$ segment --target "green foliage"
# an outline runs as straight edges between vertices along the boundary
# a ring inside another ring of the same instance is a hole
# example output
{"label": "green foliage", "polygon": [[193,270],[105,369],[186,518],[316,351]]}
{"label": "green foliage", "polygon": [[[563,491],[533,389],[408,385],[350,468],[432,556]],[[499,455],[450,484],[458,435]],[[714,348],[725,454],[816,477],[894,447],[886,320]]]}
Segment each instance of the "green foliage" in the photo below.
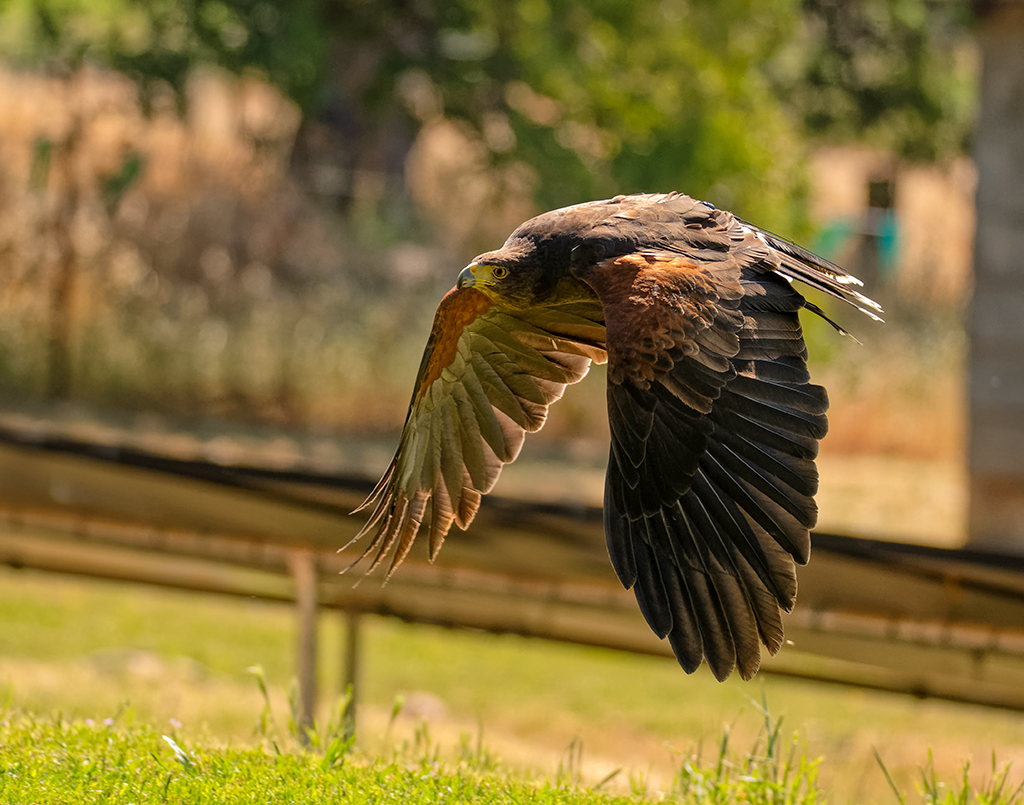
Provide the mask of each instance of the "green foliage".
{"label": "green foliage", "polygon": [[623,191],[683,189],[787,232],[795,230],[803,187],[798,165],[801,148],[759,68],[791,37],[798,19],[795,0],[730,0],[713,6],[676,0],[634,4],[529,0],[494,4],[473,0],[452,0],[403,4],[382,0],[350,0],[337,6],[317,0],[285,4],[239,0],[198,0],[145,3],[134,0],[10,0],[0,14],[0,53],[21,62],[73,66],[90,59],[135,77],[143,88],[170,86],[180,95],[190,72],[209,63],[236,72],[258,70],[315,115],[326,108],[367,128],[394,126],[396,113],[414,127],[433,111],[475,127],[496,164],[525,163],[535,171],[538,205],[553,207]]}
{"label": "green foliage", "polygon": [[135,78],[145,90],[167,85],[180,95],[192,70],[210,64],[237,73],[255,69],[300,102],[308,100],[322,81],[328,34],[320,24],[320,0],[299,0],[285,4],[254,0],[8,0],[0,5],[0,54],[17,63],[72,69],[86,61],[101,63]]}
{"label": "green foliage", "polygon": [[809,135],[842,140],[871,141],[909,159],[932,161],[965,151],[975,113],[977,64],[969,27],[970,9],[967,0],[865,0],[851,3],[832,0],[804,0],[801,30],[769,70],[776,92],[802,119]]}
{"label": "green foliage", "polygon": [[350,3],[341,38],[354,49],[369,40],[382,56],[373,78],[361,87],[366,106],[399,93],[420,117],[437,110],[475,126],[497,163],[524,162],[538,173],[537,203],[545,209],[620,192],[677,188],[736,209],[768,225],[792,231],[803,189],[798,165],[801,148],[758,66],[777,53],[794,31],[799,17],[794,0],[730,0],[712,5],[673,0],[633,4],[531,0],[494,4],[470,0],[401,5],[377,0]]}
{"label": "green foliage", "polygon": [[803,135],[874,141],[912,158],[934,159],[963,150],[972,120],[974,64],[967,44],[967,0],[870,0],[851,4],[826,0],[724,0],[715,4],[681,0],[648,0],[640,2],[556,0],[424,0],[402,4],[387,0],[299,0],[285,5],[262,0],[9,0],[0,7],[0,54],[21,62],[75,66],[88,58],[133,76],[143,88],[172,87],[180,101],[187,76],[200,65],[215,65],[236,73],[257,71],[299,102],[310,116],[326,120],[353,154],[389,132],[414,129],[440,114],[474,128],[495,165],[525,164],[533,171],[537,205],[550,208],[620,192],[681,189],[788,234],[800,232],[805,188],[800,169]]}
{"label": "green foliage", "polygon": [[108,215],[113,215],[117,209],[125,193],[133,186],[143,173],[145,166],[145,157],[133,151],[126,154],[119,171],[107,177],[103,183],[102,196]]}

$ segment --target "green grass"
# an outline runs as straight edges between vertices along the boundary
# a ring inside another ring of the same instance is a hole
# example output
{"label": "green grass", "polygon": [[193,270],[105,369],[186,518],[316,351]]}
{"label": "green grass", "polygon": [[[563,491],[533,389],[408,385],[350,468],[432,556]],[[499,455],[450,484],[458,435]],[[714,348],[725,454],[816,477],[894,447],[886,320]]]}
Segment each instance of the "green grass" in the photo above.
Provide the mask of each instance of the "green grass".
{"label": "green grass", "polygon": [[[704,671],[687,677],[672,661],[518,638],[412,626],[385,619],[365,618],[357,743],[345,764],[382,773],[399,751],[413,767],[422,760],[425,730],[447,773],[459,772],[469,747],[481,746],[504,777],[525,781],[574,781],[592,787],[617,772],[599,791],[616,794],[697,791],[735,784],[769,754],[779,775],[798,773],[830,802],[897,802],[885,775],[914,803],[929,790],[963,792],[964,764],[973,760],[966,783],[971,793],[984,792],[994,776],[987,768],[994,751],[1000,762],[1024,757],[1024,735],[1019,714],[769,677],[718,684]],[[209,767],[263,754],[275,758],[271,738],[287,754],[303,757],[287,740],[288,698],[295,638],[291,608],[254,601],[72,579],[24,571],[0,570],[0,709],[7,707],[0,761],[6,763],[27,722],[71,747],[68,736],[115,718],[114,743],[149,735],[165,765],[173,754],[159,734],[168,734],[187,750],[210,756]],[[321,618],[321,722],[327,731],[338,703],[342,618]],[[263,666],[279,739],[261,725],[265,703],[249,667]],[[787,727],[773,739],[779,751],[767,752],[762,700]],[[1002,795],[1015,790],[1019,765],[1006,778]],[[396,696],[406,703],[396,718],[391,717]],[[87,746],[74,749],[84,761],[93,755]],[[727,778],[714,776],[721,757]],[[317,765],[311,757],[286,762]],[[887,771],[875,763],[876,750]],[[333,742],[322,734],[321,748]]]}
{"label": "green grass", "polygon": [[[136,723],[130,711],[98,724],[91,719],[67,721],[60,716],[36,717],[14,712],[0,713],[0,800],[6,803],[201,803],[330,801],[334,802],[519,803],[594,805],[646,801],[651,793],[643,776],[632,778],[630,795],[613,795],[598,790],[618,775],[614,772],[593,786],[581,786],[578,747],[572,746],[554,778],[533,778],[498,768],[481,743],[464,738],[453,760],[442,759],[441,747],[431,741],[426,724],[419,725],[413,742],[390,748],[385,757],[353,753],[354,738],[337,734],[329,741],[309,730],[310,746],[287,748],[285,737],[273,730],[257,746],[227,747],[215,745],[208,736],[190,740],[176,731],[166,734]],[[716,758],[706,767],[695,757],[685,759],[668,790],[655,792],[658,800],[688,802],[816,803],[816,762],[808,762],[794,743],[788,750],[780,744],[780,725],[767,723],[764,739],[742,756],[731,752],[727,735],[721,740]]]}
{"label": "green grass", "polygon": [[464,763],[445,768],[426,755],[414,760],[347,762],[325,758],[312,753],[273,753],[260,747],[222,748],[159,733],[145,726],[100,725],[20,716],[0,722],[0,798],[7,803],[274,803],[278,802],[443,803],[609,803],[626,801],[575,788],[478,773]]}
{"label": "green grass", "polygon": [[[961,775],[952,785],[939,780],[930,751],[926,765],[921,768],[917,789],[925,805],[968,805],[973,802],[982,805],[1008,805],[1024,802],[1024,783],[1013,784],[1011,776],[1011,764],[998,765],[995,753],[991,756],[990,774],[977,787],[971,781],[971,765],[968,761],[963,766]],[[907,802],[907,797],[893,780],[882,758],[876,752],[876,759],[883,772],[897,802],[903,805]]]}

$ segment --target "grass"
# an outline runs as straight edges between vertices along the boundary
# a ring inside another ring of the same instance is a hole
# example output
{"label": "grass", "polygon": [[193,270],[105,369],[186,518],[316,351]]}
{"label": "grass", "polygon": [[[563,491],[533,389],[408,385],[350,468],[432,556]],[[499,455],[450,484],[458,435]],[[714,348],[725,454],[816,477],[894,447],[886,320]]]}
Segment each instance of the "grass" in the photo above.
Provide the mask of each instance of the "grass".
{"label": "grass", "polygon": [[[428,754],[444,775],[497,774],[477,801],[576,801],[527,799],[526,791],[549,785],[599,786],[601,796],[645,794],[651,799],[673,791],[694,801],[732,802],[745,778],[762,779],[766,789],[800,778],[804,801],[855,802],[896,802],[885,775],[913,802],[924,785],[921,769],[930,769],[931,791],[963,791],[964,762],[974,759],[966,783],[972,793],[983,792],[993,776],[986,769],[993,750],[1002,761],[1024,756],[1020,715],[769,677],[745,684],[735,679],[719,686],[705,672],[686,677],[672,661],[538,641],[412,626],[369,617],[365,621],[358,741],[344,762],[401,788],[405,767],[418,767]],[[338,709],[341,618],[321,618],[321,737],[310,758],[288,743],[288,693],[294,637],[290,608],[258,602],[70,579],[24,571],[0,570],[0,709],[7,700],[0,745],[0,762],[50,755],[92,762],[100,742],[89,744],[87,719],[95,733],[112,718],[111,747],[146,746],[137,761],[139,774],[174,774],[181,791],[168,801],[192,801],[231,764],[254,764],[249,773],[266,786],[273,769],[291,768],[295,785],[330,786],[339,778],[313,769],[338,736],[330,733]],[[188,779],[162,733],[201,759],[212,778]],[[262,718],[267,704],[248,667],[263,666],[273,724]],[[797,738],[763,719],[764,700]],[[504,781],[527,787],[500,794]],[[277,761],[272,742],[293,759]],[[998,802],[1016,787],[1009,774],[1002,795]],[[886,773],[875,763],[875,751],[885,762]],[[234,801],[224,792],[209,801]],[[84,801],[64,791],[64,801]],[[0,801],[21,801],[8,792]],[[404,704],[393,716],[397,696]]]}
{"label": "grass", "polygon": [[[1024,797],[1024,782],[1014,786],[1011,780],[1011,764],[998,767],[995,753],[992,754],[990,775],[977,787],[971,784],[971,766],[970,762],[964,763],[961,776],[951,786],[939,780],[930,751],[926,765],[921,769],[918,790],[926,805],[965,805],[976,802],[980,805],[1001,805],[1005,803],[1020,803]],[[907,802],[907,798],[893,780],[881,757],[876,752],[876,759],[897,801],[902,805]]]}
{"label": "grass", "polygon": [[4,746],[0,766],[0,798],[9,803],[61,803],[78,802],[131,803],[260,803],[321,801],[373,803],[395,802],[452,803],[611,803],[624,800],[577,789],[477,772],[465,763],[445,768],[425,754],[415,759],[356,762],[306,752],[269,753],[260,747],[216,747],[202,741],[190,741],[161,734],[145,726],[101,725],[17,716],[0,723],[0,745]]}
{"label": "grass", "polygon": [[[196,739],[179,734],[180,723],[166,734],[137,723],[130,708],[98,724],[92,719],[65,720],[62,716],[37,717],[14,711],[0,712],[0,800],[9,803],[290,802],[328,799],[341,802],[534,803],[629,803],[656,799],[683,802],[814,803],[821,796],[816,784],[816,761],[808,761],[794,743],[787,750],[780,740],[781,726],[766,717],[764,734],[746,754],[733,753],[726,732],[711,763],[704,765],[699,756],[684,758],[668,790],[652,792],[643,774],[631,777],[628,795],[612,794],[600,790],[618,775],[615,771],[591,786],[582,785],[580,773],[581,744],[571,743],[553,778],[540,779],[498,768],[481,741],[462,736],[457,755],[443,760],[441,747],[432,741],[425,721],[416,728],[414,738],[373,757],[353,750],[355,735],[345,736],[339,721],[323,733],[308,729],[303,745],[274,727],[274,719],[264,720],[260,744],[240,747],[218,746],[208,735]],[[401,712],[397,703],[392,712],[392,723]]]}
{"label": "grass", "polygon": [[[475,743],[463,735],[457,753],[446,759],[421,721],[413,739],[372,756],[354,749],[354,735],[346,737],[340,730],[309,731],[303,746],[277,729],[271,717],[258,745],[221,746],[207,734],[197,737],[179,733],[180,723],[164,733],[137,722],[130,707],[99,723],[91,719],[67,720],[60,715],[40,717],[6,709],[0,712],[0,801],[7,803],[222,803],[332,801],[338,802],[511,803],[610,805],[657,801],[688,803],[751,803],[809,805],[826,800],[817,780],[819,761],[807,759],[806,745],[797,738],[785,741],[780,724],[764,713],[764,729],[749,751],[735,752],[725,731],[709,764],[703,763],[699,753],[681,759],[670,786],[653,792],[643,774],[630,776],[628,794],[614,794],[600,790],[619,774],[614,772],[592,786],[581,784],[579,743],[570,744],[554,776],[540,779],[499,767],[479,739]],[[930,753],[918,790],[927,805],[1007,805],[1020,802],[1024,784],[1011,785],[1008,766],[998,769],[993,754],[991,776],[978,789],[971,785],[969,763],[952,787],[939,782]],[[899,805],[908,802],[876,752],[877,761]],[[392,723],[401,711],[397,702],[392,711]]]}

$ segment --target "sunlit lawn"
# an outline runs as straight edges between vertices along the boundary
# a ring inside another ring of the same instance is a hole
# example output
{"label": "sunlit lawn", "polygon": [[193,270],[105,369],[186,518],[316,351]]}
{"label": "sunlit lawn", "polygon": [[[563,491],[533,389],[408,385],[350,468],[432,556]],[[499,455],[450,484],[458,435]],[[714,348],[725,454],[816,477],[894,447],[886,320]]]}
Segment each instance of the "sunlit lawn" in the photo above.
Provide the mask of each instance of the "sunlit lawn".
{"label": "sunlit lawn", "polygon": [[[769,677],[716,684],[704,670],[688,677],[671,661],[525,639],[409,626],[384,619],[366,618],[360,696],[359,743],[368,752],[409,739],[424,719],[441,750],[456,756],[460,741],[483,730],[484,745],[508,766],[551,774],[565,761],[570,743],[582,748],[582,777],[594,782],[621,767],[620,782],[643,777],[654,791],[670,782],[682,759],[697,751],[712,756],[725,728],[731,728],[733,746],[750,746],[764,723],[757,707],[763,698],[787,736],[798,733],[809,759],[821,758],[820,781],[831,802],[895,800],[872,754],[876,749],[902,789],[914,795],[915,781],[931,750],[940,779],[957,780],[965,761],[973,759],[978,781],[990,770],[993,750],[1000,764],[1017,760],[1024,774],[1024,717],[1017,714]],[[248,667],[262,665],[274,693],[275,718],[283,725],[289,712],[284,695],[292,675],[293,645],[292,611],[283,605],[65,578],[25,571],[0,570],[0,696],[15,710],[100,721],[128,708],[137,721],[199,737],[217,744],[247,745],[257,741],[262,699]],[[321,698],[323,714],[338,695],[342,618],[328,615],[321,622]],[[404,709],[390,734],[386,725],[397,695],[404,698]]]}

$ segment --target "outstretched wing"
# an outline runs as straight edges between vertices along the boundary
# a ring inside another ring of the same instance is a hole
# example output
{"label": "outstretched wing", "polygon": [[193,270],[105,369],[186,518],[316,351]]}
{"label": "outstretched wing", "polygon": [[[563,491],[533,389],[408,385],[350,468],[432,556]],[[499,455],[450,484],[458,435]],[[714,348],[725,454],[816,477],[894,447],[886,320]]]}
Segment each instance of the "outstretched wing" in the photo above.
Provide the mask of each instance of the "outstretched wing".
{"label": "outstretched wing", "polygon": [[[825,389],[810,384],[798,311],[809,306],[788,280],[794,275],[863,308],[875,305],[848,287],[857,281],[829,263],[825,272],[794,248],[782,250],[770,236],[707,206],[669,238],[674,223],[663,207],[648,231],[658,235],[659,247],[601,261],[578,274],[596,290],[605,310],[609,364],[608,408],[611,431],[611,447],[605,493],[605,529],[611,561],[623,585],[632,590],[652,630],[669,640],[680,664],[691,673],[705,657],[714,675],[722,680],[736,668],[749,679],[760,666],[760,642],[774,654],[783,642],[782,610],[790,611],[796,598],[796,565],[808,562],[811,530],[816,521],[817,445],[827,430]],[[643,223],[646,210],[630,215]]]}
{"label": "outstretched wing", "polygon": [[470,287],[449,291],[438,308],[396,455],[361,509],[375,504],[373,512],[356,539],[376,529],[373,538],[357,561],[375,552],[368,573],[394,549],[387,576],[403,561],[422,525],[427,524],[431,561],[453,523],[465,530],[475,515],[482,495],[491,490],[503,466],[517,458],[526,433],[541,429],[550,404],[562,395],[566,386],[584,378],[592,361],[605,362],[603,313],[596,299],[516,311],[495,305],[484,293]]}

